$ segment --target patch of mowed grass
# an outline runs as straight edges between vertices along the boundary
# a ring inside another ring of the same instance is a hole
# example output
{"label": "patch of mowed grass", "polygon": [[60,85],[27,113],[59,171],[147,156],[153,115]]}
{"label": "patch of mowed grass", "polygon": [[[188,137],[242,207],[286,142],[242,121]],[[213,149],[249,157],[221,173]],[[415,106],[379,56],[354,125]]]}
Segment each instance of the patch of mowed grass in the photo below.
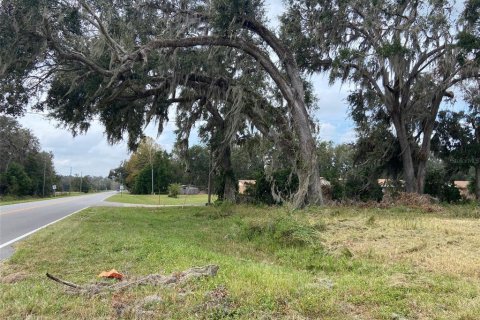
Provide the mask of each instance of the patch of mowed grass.
{"label": "patch of mowed grass", "polygon": [[[186,195],[180,195],[176,198],[168,197],[168,195],[138,195],[126,193],[113,195],[105,200],[109,202],[114,202],[132,204],[157,205],[205,205],[208,201],[208,194]],[[214,195],[212,195],[212,202],[218,198]]]}
{"label": "patch of mowed grass", "polygon": [[79,192],[71,192],[70,194],[68,193],[59,193],[58,192],[56,196],[49,196],[44,198],[31,196],[20,197],[10,196],[2,196],[0,199],[0,206],[15,204],[22,203],[39,201],[50,200],[60,198],[76,196],[85,195],[91,194],[92,193],[85,194],[87,193]]}
{"label": "patch of mowed grass", "polygon": [[[395,212],[358,211],[354,208],[313,208],[303,211],[289,212],[283,208],[266,208],[237,206],[200,208],[91,208],[37,233],[19,245],[16,253],[2,268],[2,276],[24,271],[27,275],[25,280],[10,284],[0,284],[0,318],[23,319],[27,316],[72,319],[94,319],[115,317],[113,305],[117,299],[128,303],[151,294],[159,294],[164,301],[153,308],[158,319],[222,318],[253,319],[258,318],[283,319],[313,318],[332,319],[391,319],[393,314],[409,318],[474,319],[480,312],[479,282],[470,278],[420,269],[407,261],[399,260],[393,263],[360,254],[341,239],[350,235],[352,243],[360,240],[358,232],[376,232],[392,218],[402,222],[409,214],[399,218]],[[175,288],[142,287],[132,288],[124,292],[91,298],[66,294],[61,286],[47,279],[44,274],[48,272],[73,282],[84,284],[97,280],[96,275],[101,271],[115,268],[128,276],[173,272],[207,264],[217,264],[221,267],[217,277],[192,282],[183,289],[190,293],[184,296]],[[223,285],[228,292],[231,302],[227,310],[206,308],[206,292]],[[330,245],[336,241],[342,245],[334,251]],[[398,224],[399,228],[412,232],[411,227]],[[371,216],[375,216],[375,223],[366,223]],[[358,224],[350,223],[353,218],[358,218]]]}

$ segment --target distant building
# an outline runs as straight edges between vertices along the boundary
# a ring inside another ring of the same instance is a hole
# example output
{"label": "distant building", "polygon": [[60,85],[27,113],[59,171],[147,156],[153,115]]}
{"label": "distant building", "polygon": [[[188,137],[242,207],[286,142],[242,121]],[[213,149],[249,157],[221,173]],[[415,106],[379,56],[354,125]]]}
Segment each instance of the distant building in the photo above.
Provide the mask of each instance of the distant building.
{"label": "distant building", "polygon": [[403,180],[399,180],[385,179],[377,179],[377,183],[379,184],[382,189],[383,194],[384,193],[388,190],[393,190],[398,189],[396,190],[400,191],[404,190],[404,184],[405,184]]}
{"label": "distant building", "polygon": [[239,194],[244,194],[248,186],[253,186],[256,184],[256,180],[239,180],[238,183],[238,188]]}
{"label": "distant building", "polygon": [[332,198],[332,186],[331,182],[324,178],[325,177],[320,177],[320,181],[322,193],[324,200],[331,200]]}
{"label": "distant building", "polygon": [[190,195],[199,194],[200,191],[198,187],[193,186],[189,185],[182,185],[180,190],[180,194],[185,195]]}
{"label": "distant building", "polygon": [[460,195],[464,198],[469,199],[474,199],[474,195],[470,193],[468,189],[469,181],[454,181],[454,184],[456,188],[460,191]]}

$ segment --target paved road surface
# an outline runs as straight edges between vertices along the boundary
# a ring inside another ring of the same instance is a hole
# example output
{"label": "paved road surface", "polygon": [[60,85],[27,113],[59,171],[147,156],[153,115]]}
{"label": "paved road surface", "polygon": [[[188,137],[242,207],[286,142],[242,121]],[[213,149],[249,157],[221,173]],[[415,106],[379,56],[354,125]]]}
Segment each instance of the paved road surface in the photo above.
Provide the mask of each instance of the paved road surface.
{"label": "paved road surface", "polygon": [[0,259],[4,259],[13,253],[13,243],[24,238],[36,231],[71,214],[88,207],[102,202],[102,201],[117,192],[106,192],[96,194],[80,196],[67,197],[55,199],[0,206]]}

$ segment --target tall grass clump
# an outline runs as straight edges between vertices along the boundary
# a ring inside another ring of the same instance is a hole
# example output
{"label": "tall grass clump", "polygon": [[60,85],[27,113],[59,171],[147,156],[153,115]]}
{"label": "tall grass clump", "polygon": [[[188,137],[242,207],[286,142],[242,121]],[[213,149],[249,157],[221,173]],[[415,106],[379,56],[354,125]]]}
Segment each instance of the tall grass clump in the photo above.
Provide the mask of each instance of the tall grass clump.
{"label": "tall grass clump", "polygon": [[313,224],[309,222],[305,215],[297,213],[291,214],[282,214],[275,216],[263,216],[248,220],[244,220],[242,227],[242,236],[250,241],[264,241],[282,245],[288,247],[296,247],[319,246],[321,241],[320,237],[321,233],[325,228],[324,224],[317,222]]}

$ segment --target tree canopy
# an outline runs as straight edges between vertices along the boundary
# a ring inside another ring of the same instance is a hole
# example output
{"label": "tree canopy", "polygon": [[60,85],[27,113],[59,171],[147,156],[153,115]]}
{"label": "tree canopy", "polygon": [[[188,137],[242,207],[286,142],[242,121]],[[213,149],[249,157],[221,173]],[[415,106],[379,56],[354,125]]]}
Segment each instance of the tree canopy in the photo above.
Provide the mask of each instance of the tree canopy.
{"label": "tree canopy", "polygon": [[[300,182],[294,201],[298,207],[306,203],[321,203],[321,192],[314,150],[315,146],[303,79],[291,51],[276,34],[265,27],[265,18],[261,1],[132,1],[82,0],[74,2],[21,1],[3,1],[0,14],[3,48],[0,54],[2,79],[0,110],[12,114],[20,114],[29,100],[44,90],[48,91],[44,100],[41,95],[35,107],[46,109],[75,133],[87,131],[93,117],[98,117],[105,127],[109,142],[117,142],[127,135],[130,147],[135,148],[142,137],[142,129],[149,122],[156,121],[161,133],[170,105],[188,106],[189,118],[196,119],[195,112],[202,113],[210,104],[218,108],[227,107],[224,114],[227,126],[225,139],[235,131],[239,122],[238,114],[250,115],[253,124],[271,135],[275,127],[271,123],[291,126],[294,138],[290,143],[296,150],[293,159]],[[282,121],[270,121],[267,126],[259,121],[266,118],[264,105],[265,99],[251,99],[266,96],[278,96],[267,103],[273,112],[272,118]],[[251,110],[243,111],[248,105]]]}
{"label": "tree canopy", "polygon": [[354,94],[362,99],[362,104],[355,104],[356,112],[372,118],[382,116],[387,126],[392,125],[401,148],[400,153],[407,192],[423,192],[427,162],[436,118],[442,103],[454,97],[451,88],[466,79],[479,76],[477,62],[464,53],[462,48],[457,45],[457,30],[463,28],[461,21],[452,13],[454,1],[377,1],[355,0],[344,1],[304,0],[288,1],[289,9],[282,19],[283,34],[298,51],[296,57],[301,69],[316,72],[328,70],[331,81],[339,80],[351,82],[357,86]]}

